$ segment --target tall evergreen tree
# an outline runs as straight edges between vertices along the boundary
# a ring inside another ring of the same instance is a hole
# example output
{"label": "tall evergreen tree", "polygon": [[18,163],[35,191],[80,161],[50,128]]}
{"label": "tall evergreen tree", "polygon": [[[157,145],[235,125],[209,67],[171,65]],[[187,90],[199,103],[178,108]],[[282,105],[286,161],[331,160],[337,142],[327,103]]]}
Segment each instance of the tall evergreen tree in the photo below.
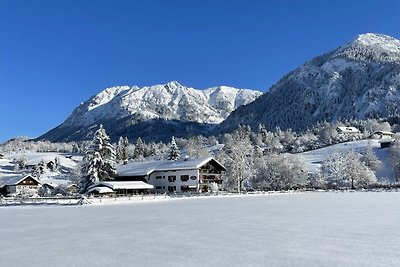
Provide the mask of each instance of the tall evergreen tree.
{"label": "tall evergreen tree", "polygon": [[176,143],[174,136],[172,136],[172,138],[171,142],[168,156],[168,160],[179,160],[180,158],[180,151]]}
{"label": "tall evergreen tree", "polygon": [[110,139],[106,133],[102,125],[100,125],[100,128],[95,132],[93,140],[85,154],[83,161],[80,180],[79,185],[81,193],[84,193],[90,185],[96,182],[106,180],[112,180],[116,173],[115,164],[116,158],[116,154],[114,148],[110,142],[109,143]]}
{"label": "tall evergreen tree", "polygon": [[121,136],[117,144],[116,151],[116,156],[118,161],[122,161],[125,164],[127,161],[129,157],[129,142],[126,136],[125,138]]}
{"label": "tall evergreen tree", "polygon": [[137,160],[142,160],[145,156],[146,145],[145,144],[140,137],[138,137],[136,143],[134,153],[134,158]]}

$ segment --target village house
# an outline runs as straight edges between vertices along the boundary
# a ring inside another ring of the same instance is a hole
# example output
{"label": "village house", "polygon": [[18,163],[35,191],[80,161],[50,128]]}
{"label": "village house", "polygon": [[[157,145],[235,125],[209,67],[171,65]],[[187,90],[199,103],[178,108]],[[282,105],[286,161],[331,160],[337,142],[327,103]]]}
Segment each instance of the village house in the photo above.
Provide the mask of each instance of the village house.
{"label": "village house", "polygon": [[4,156],[1,152],[0,155],[0,159],[4,159]]}
{"label": "village house", "polygon": [[10,176],[2,177],[0,179],[0,192],[3,196],[14,195],[26,195],[30,196],[37,195],[40,183],[40,181],[36,178],[30,175],[18,175],[14,176]]}
{"label": "village house", "polygon": [[67,193],[70,194],[77,194],[79,190],[78,186],[75,184],[72,184],[68,185],[66,189],[67,189]]}
{"label": "village house", "polygon": [[341,126],[337,127],[337,129],[336,129],[338,133],[345,134],[356,134],[360,133],[359,129],[358,129],[354,127],[342,126],[344,127]]}
{"label": "village house", "polygon": [[95,183],[89,187],[87,193],[93,195],[124,195],[141,194],[146,194],[149,190],[154,188],[154,186],[146,183],[142,181],[103,181],[101,182]]}
{"label": "village house", "polygon": [[221,176],[222,172],[226,170],[224,166],[212,157],[196,159],[190,159],[175,161],[167,160],[161,161],[139,162],[135,162],[124,165],[117,166],[117,171],[118,175],[115,179],[115,183],[119,182],[138,181],[151,185],[154,187],[151,191],[157,193],[174,193],[194,192],[198,193],[211,191],[220,184],[222,183]]}
{"label": "village house", "polygon": [[370,137],[383,139],[386,138],[392,138],[394,134],[393,132],[387,131],[377,131],[373,133]]}

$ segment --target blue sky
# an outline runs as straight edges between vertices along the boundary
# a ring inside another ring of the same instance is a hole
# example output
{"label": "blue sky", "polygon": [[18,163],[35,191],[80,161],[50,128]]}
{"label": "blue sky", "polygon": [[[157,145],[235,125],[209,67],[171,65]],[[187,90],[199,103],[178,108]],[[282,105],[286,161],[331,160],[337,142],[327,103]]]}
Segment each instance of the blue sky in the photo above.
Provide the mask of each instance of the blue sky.
{"label": "blue sky", "polygon": [[185,85],[201,89],[219,85],[226,85],[265,91],[285,74],[311,58],[348,42],[361,33],[374,32],[387,34],[399,39],[400,15],[400,1],[348,1],[315,1],[209,0],[141,0],[56,0],[0,0],[0,142],[18,136],[36,137],[63,122],[76,106],[107,87],[119,85],[151,85],[176,80]]}

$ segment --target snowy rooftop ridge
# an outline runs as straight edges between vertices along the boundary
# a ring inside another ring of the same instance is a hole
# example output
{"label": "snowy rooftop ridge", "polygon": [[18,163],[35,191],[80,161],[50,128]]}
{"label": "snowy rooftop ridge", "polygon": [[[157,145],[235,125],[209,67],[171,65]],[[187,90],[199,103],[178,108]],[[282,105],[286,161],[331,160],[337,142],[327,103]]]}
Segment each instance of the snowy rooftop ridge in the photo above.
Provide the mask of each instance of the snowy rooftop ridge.
{"label": "snowy rooftop ridge", "polygon": [[102,182],[98,182],[88,187],[89,191],[95,188],[103,187],[107,187],[113,190],[124,189],[152,189],[155,187],[142,181],[116,181],[118,182],[112,181],[104,181]]}
{"label": "snowy rooftop ridge", "polygon": [[133,162],[126,165],[117,165],[117,172],[119,176],[145,176],[150,174],[155,171],[183,170],[197,169],[204,165],[212,160],[214,161],[225,169],[225,167],[220,163],[212,157],[205,158],[196,159],[188,160],[181,160],[177,161],[165,160],[160,161],[138,162]]}
{"label": "snowy rooftop ridge", "polygon": [[39,183],[41,182],[36,178],[30,175],[22,174],[19,175],[7,176],[0,176],[0,187],[2,187],[8,185],[15,185],[19,183],[26,178],[29,177],[38,182]]}

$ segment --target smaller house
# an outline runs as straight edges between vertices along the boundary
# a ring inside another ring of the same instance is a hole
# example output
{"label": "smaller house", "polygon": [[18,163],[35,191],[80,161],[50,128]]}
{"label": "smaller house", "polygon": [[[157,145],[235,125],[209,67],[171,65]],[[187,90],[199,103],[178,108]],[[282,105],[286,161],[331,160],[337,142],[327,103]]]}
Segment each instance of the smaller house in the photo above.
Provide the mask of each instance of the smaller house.
{"label": "smaller house", "polygon": [[149,190],[154,188],[154,186],[146,183],[142,181],[104,181],[96,183],[88,187],[88,193],[107,194],[127,195],[134,194],[139,194],[148,193]]}
{"label": "smaller house", "polygon": [[4,159],[4,156],[1,152],[0,155],[0,159]]}
{"label": "smaller house", "polygon": [[378,138],[382,139],[383,138],[389,138],[393,137],[394,133],[389,131],[377,131],[373,133],[370,137]]}
{"label": "smaller house", "polygon": [[360,133],[359,129],[358,129],[354,127],[342,126],[344,127],[341,126],[337,127],[337,132],[343,134],[356,134]]}
{"label": "smaller house", "polygon": [[56,186],[54,184],[50,183],[43,183],[42,186],[42,188],[45,188],[52,191],[54,190]]}
{"label": "smaller house", "polygon": [[40,181],[36,178],[30,175],[17,175],[15,176],[8,176],[0,178],[0,192],[5,196],[14,194],[17,195],[19,194],[31,196],[38,194],[39,184],[40,186]]}
{"label": "smaller house", "polygon": [[89,187],[88,191],[87,189],[87,194],[96,196],[109,195],[114,195],[115,193],[111,188],[103,186],[95,186],[93,187]]}
{"label": "smaller house", "polygon": [[78,186],[75,184],[71,184],[67,186],[67,190],[68,194],[77,194],[79,190]]}

